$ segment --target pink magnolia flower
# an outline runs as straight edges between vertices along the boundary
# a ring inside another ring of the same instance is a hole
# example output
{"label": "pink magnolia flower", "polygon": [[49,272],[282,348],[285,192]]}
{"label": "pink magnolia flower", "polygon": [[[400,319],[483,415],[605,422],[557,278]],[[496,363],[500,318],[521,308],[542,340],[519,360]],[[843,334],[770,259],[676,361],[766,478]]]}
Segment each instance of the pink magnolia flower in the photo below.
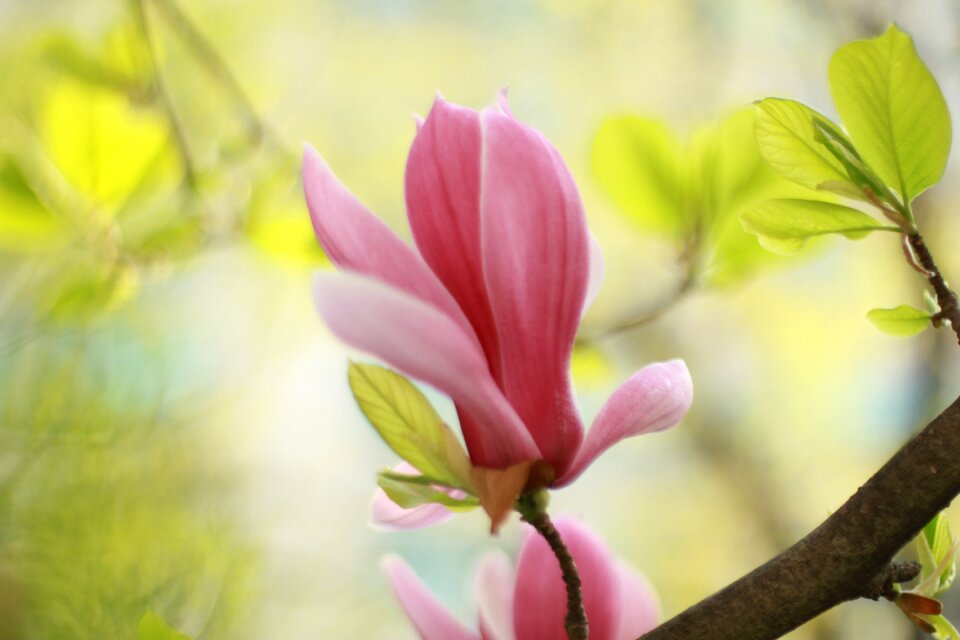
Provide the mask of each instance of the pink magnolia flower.
{"label": "pink magnolia flower", "polygon": [[499,106],[478,112],[437,99],[427,119],[420,124],[408,158],[405,180],[407,213],[416,248],[408,246],[348,191],[312,147],[305,147],[303,173],[306,198],[317,237],[340,273],[320,273],[313,282],[316,304],[329,329],[347,344],[375,355],[402,372],[436,387],[454,400],[472,465],[499,470],[530,460],[547,462],[552,487],[570,483],[602,452],[625,437],[670,428],[686,413],[692,398],[691,378],[682,360],[653,364],[632,375],[607,401],[586,436],[575,403],[570,374],[570,358],[580,318],[602,281],[603,259],[588,230],[577,187],[555,148],[539,133],[515,120],[502,97]]}
{"label": "pink magnolia flower", "polygon": [[[491,553],[482,560],[476,579],[475,589],[478,606],[478,633],[463,625],[444,608],[404,562],[396,556],[386,557],[384,566],[395,595],[422,640],[567,640],[564,628],[567,600],[558,562],[545,541],[531,529],[520,552],[515,572],[507,558],[500,552]],[[559,518],[556,525],[569,549],[579,570],[591,640],[632,640],[653,629],[659,618],[659,603],[652,587],[643,576],[611,556],[601,541],[584,526],[572,520]]]}

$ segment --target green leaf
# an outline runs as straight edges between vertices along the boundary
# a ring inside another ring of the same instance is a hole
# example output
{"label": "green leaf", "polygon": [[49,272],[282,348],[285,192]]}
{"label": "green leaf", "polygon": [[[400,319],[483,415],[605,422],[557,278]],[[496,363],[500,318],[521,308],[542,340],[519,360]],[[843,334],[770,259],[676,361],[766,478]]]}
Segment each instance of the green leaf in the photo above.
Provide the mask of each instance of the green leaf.
{"label": "green leaf", "polygon": [[949,621],[945,616],[941,615],[935,616],[923,616],[923,618],[933,626],[935,637],[939,640],[960,640],[960,633]]}
{"label": "green leaf", "polygon": [[745,230],[755,234],[766,248],[777,253],[793,253],[800,249],[810,237],[836,233],[851,239],[859,239],[876,230],[899,231],[896,227],[885,225],[861,211],[838,204],[807,200],[783,199],[766,201],[749,209],[741,215],[741,222]]}
{"label": "green leaf", "polygon": [[592,153],[592,167],[600,183],[618,206],[643,227],[675,237],[682,235],[689,225],[684,198],[685,151],[682,144],[661,121],[635,116],[621,116],[605,119],[595,138]]}
{"label": "green leaf", "polygon": [[866,314],[869,321],[880,330],[887,334],[899,337],[909,337],[920,333],[930,326],[930,314],[923,310],[907,305],[901,305],[894,308],[879,308],[871,310]]}
{"label": "green leaf", "polygon": [[147,611],[141,618],[137,627],[137,640],[191,640],[190,637],[177,631],[171,627],[159,616],[151,611]]}
{"label": "green leaf", "polygon": [[838,50],[830,61],[829,72],[831,91],[840,114],[861,156],[886,184],[896,189],[905,201],[910,201],[939,180],[945,168],[951,144],[951,124],[947,106],[938,84],[917,54],[910,37],[892,24],[883,35],[877,38],[849,43]]}
{"label": "green leaf", "polygon": [[441,420],[439,416],[419,389],[402,375],[377,365],[351,363],[348,376],[351,389],[360,408],[369,421],[392,450],[422,473],[447,485],[472,492],[469,459],[453,433]]}
{"label": "green leaf", "polygon": [[455,497],[443,491],[436,489],[433,485],[433,479],[425,476],[410,476],[390,471],[383,471],[378,474],[377,483],[390,499],[399,506],[405,509],[410,509],[429,503],[437,503],[456,511],[464,511],[473,509],[479,506],[479,502],[474,496]]}
{"label": "green leaf", "polygon": [[945,591],[951,586],[956,574],[955,556],[957,548],[957,540],[952,536],[946,516],[942,511],[925,526],[922,532],[917,538],[917,549],[922,568],[920,582],[916,590],[930,597],[934,597]]}
{"label": "green leaf", "polygon": [[815,121],[822,127],[829,127],[834,135],[841,139],[846,137],[838,127],[816,111],[796,101],[776,98],[768,98],[757,103],[757,117],[755,127],[756,140],[761,155],[772,168],[783,177],[808,188],[833,192],[848,197],[863,198],[863,192],[851,182],[843,165],[819,138]]}

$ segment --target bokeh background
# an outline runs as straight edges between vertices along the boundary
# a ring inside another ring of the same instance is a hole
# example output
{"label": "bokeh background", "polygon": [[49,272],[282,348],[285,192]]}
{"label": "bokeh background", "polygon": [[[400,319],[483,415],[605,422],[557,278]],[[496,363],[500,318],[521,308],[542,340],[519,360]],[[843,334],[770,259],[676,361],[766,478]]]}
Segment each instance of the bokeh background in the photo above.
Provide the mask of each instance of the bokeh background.
{"label": "bokeh background", "polygon": [[[911,434],[958,394],[960,367],[946,330],[901,340],[882,335],[863,318],[868,308],[920,302],[923,280],[905,266],[894,237],[824,241],[794,259],[765,256],[736,229],[734,203],[713,212],[732,222],[738,269],[720,278],[705,241],[693,277],[684,239],[655,222],[670,216],[649,192],[622,192],[642,163],[614,162],[594,142],[608,118],[632,114],[658,120],[682,141],[761,97],[795,97],[833,116],[825,69],[832,51],[850,39],[878,35],[891,20],[910,32],[956,113],[960,102],[960,7],[954,2],[498,0],[274,0],[268,3],[215,0],[1,0],[0,22],[0,639],[131,638],[148,608],[197,639],[413,638],[379,571],[379,557],[399,552],[465,621],[473,621],[471,572],[491,547],[516,551],[520,527],[515,521],[493,540],[476,512],[423,532],[381,532],[367,525],[375,471],[396,462],[356,410],[345,381],[348,354],[316,319],[309,294],[311,271],[330,268],[313,239],[298,182],[300,144],[311,141],[356,194],[406,238],[401,176],[417,113],[426,114],[437,90],[451,100],[480,109],[508,86],[514,114],[555,141],[580,185],[591,225],[606,253],[607,281],[585,324],[573,372],[587,423],[618,382],[649,361],[683,356],[694,375],[696,396],[690,416],[672,432],[639,438],[612,449],[574,486],[554,494],[552,511],[580,517],[657,585],[666,615],[673,615],[786,547],[834,510]],[[861,602],[844,606],[788,636],[795,640],[902,640],[916,636],[890,603]],[[960,281],[958,166],[951,162],[943,183],[921,199],[921,224],[947,278]],[[611,328],[653,312],[642,326],[612,334]],[[446,417],[456,420],[446,399],[430,395]]]}

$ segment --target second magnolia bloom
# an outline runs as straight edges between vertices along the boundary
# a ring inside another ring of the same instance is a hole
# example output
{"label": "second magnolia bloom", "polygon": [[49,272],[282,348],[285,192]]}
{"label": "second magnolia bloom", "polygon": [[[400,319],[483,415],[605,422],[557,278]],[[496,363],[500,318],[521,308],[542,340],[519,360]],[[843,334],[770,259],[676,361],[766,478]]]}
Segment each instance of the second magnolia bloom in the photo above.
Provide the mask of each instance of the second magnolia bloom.
{"label": "second magnolia bloom", "polygon": [[532,459],[549,464],[550,486],[563,486],[574,480],[600,453],[625,437],[670,428],[683,417],[693,397],[689,374],[682,360],[650,365],[630,377],[607,402],[586,435],[574,400],[569,362],[579,321],[602,279],[603,260],[588,231],[577,187],[555,148],[537,132],[515,120],[502,98],[499,106],[478,112],[437,99],[427,119],[419,127],[408,158],[405,183],[408,217],[417,250],[404,243],[346,189],[312,147],[305,148],[303,175],[307,201],[318,240],[341,273],[317,275],[314,287],[317,308],[331,330],[348,344],[376,355],[394,367],[443,391],[454,400],[472,466],[499,470]]}
{"label": "second magnolia bloom", "polygon": [[[478,608],[478,633],[465,627],[445,609],[405,563],[394,555],[383,562],[395,595],[422,640],[565,640],[564,619],[567,603],[564,585],[557,560],[544,540],[529,529],[515,568],[501,552],[492,552],[483,559],[477,573],[475,591]],[[574,520],[562,518],[555,522],[580,571],[585,608],[592,640],[632,640],[653,629],[659,619],[659,606],[655,592],[643,576],[614,558],[595,534]]]}

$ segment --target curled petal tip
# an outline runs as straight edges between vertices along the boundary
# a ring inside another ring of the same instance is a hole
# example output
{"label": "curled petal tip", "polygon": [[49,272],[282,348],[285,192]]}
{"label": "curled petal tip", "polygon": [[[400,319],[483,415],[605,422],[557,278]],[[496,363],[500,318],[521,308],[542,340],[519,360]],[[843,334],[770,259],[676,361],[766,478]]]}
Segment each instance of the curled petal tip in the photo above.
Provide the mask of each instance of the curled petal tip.
{"label": "curled petal tip", "polygon": [[417,134],[421,129],[425,121],[423,117],[416,113],[412,114],[415,124]]}

